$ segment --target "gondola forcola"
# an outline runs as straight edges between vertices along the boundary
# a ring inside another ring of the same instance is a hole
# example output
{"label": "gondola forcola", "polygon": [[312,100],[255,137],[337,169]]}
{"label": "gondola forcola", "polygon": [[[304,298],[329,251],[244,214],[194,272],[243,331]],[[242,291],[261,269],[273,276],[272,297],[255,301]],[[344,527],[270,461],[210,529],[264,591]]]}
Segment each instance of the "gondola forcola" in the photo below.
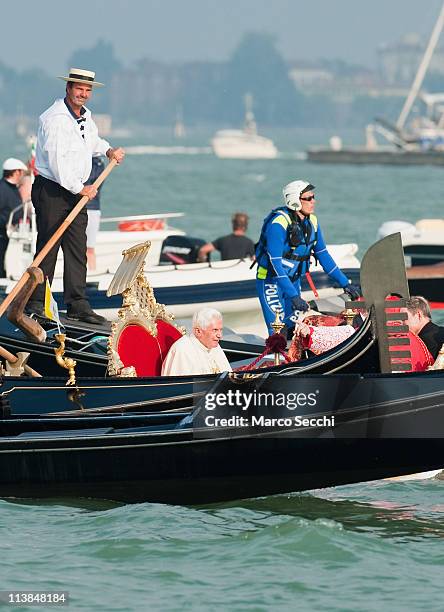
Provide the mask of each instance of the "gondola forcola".
{"label": "gondola forcola", "polygon": [[[142,272],[144,244],[126,252],[110,292],[123,291],[123,305],[113,330],[76,327],[66,329],[66,349],[77,362],[76,386],[67,389],[65,379],[47,375],[56,371],[54,327],[45,324],[47,339],[43,343],[31,342],[2,320],[0,342],[11,348],[28,349],[45,376],[40,379],[5,376],[2,382],[0,432],[0,496],[41,497],[86,496],[134,502],[206,503],[349,483],[441,468],[442,454],[444,391],[442,370],[409,373],[414,347],[402,325],[404,313],[397,313],[408,293],[399,235],[391,236],[371,247],[362,261],[361,280],[368,316],[349,340],[318,357],[243,373],[189,377],[160,377],[157,370],[169,344],[182,333],[155,298]],[[261,391],[273,399],[285,392],[285,403],[267,408],[267,418],[282,418],[282,410],[291,410],[292,422],[269,429],[266,420],[257,424],[207,425],[204,418],[209,414],[227,419],[241,414],[243,398],[249,397],[247,415]],[[240,397],[239,403],[213,409],[217,397]],[[85,378],[83,374],[102,369],[102,376]],[[401,297],[396,301],[385,301],[391,293]]]}

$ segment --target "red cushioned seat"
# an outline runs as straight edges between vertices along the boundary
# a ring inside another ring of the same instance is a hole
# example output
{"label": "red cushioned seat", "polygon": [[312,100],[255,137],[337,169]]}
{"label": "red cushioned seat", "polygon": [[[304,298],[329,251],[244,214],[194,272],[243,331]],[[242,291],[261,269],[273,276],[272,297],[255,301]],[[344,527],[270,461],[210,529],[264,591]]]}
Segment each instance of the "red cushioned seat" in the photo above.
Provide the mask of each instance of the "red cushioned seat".
{"label": "red cushioned seat", "polygon": [[[408,363],[410,367],[409,371],[425,371],[429,365],[433,365],[433,357],[428,350],[424,342],[415,334],[411,332],[396,334],[395,331],[389,333],[391,337],[409,338],[409,345],[393,345],[389,347],[389,351],[393,351],[392,360],[399,362]],[[410,350],[410,357],[406,358],[396,358],[396,351],[401,351]],[[404,321],[388,321],[387,325],[396,328],[396,325],[405,324]],[[397,313],[401,312],[401,308],[386,308],[386,312],[391,313]],[[389,296],[386,300],[396,300],[397,296]]]}
{"label": "red cushioned seat", "polygon": [[396,358],[395,354],[398,349],[399,351],[406,350],[410,350],[411,357],[397,360],[398,361],[410,363],[410,369],[407,371],[425,371],[428,367],[434,363],[433,357],[428,350],[424,342],[416,335],[409,331],[407,334],[403,334],[402,337],[408,337],[409,341],[409,345],[390,346],[389,350],[394,351],[393,358]]}
{"label": "red cushioned seat", "polygon": [[179,330],[169,323],[158,319],[156,322],[158,332],[157,337],[151,335],[147,329],[141,325],[133,324],[127,325],[120,334],[117,345],[117,351],[121,360],[125,367],[134,366],[138,376],[160,376],[161,372],[162,364],[171,345],[182,336]]}

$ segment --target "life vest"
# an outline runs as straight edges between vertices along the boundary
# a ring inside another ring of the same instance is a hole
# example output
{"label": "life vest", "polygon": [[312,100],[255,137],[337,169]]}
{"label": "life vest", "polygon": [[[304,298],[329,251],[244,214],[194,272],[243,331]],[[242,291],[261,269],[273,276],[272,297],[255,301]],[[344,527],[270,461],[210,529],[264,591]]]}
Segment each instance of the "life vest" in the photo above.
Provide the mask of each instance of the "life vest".
{"label": "life vest", "polygon": [[[289,251],[283,253],[282,257],[292,261],[298,262],[290,277],[293,283],[301,274],[300,269],[302,262],[309,260],[317,241],[318,220],[316,215],[311,214],[309,220],[311,224],[307,227],[313,227],[314,233],[310,232],[310,240],[307,241],[308,236],[305,235],[302,226],[295,214],[290,213],[287,209],[277,208],[271,211],[264,220],[259,240],[255,246],[256,259],[249,268],[251,269],[257,262],[258,266],[258,272],[257,277],[260,279],[265,279],[268,273],[268,269],[259,264],[261,257],[267,252],[266,243],[266,227],[279,215],[283,217],[283,221],[278,221],[286,231],[287,235],[286,241],[289,246]],[[305,245],[305,247],[310,247],[307,255],[300,256],[295,252],[300,245]]]}

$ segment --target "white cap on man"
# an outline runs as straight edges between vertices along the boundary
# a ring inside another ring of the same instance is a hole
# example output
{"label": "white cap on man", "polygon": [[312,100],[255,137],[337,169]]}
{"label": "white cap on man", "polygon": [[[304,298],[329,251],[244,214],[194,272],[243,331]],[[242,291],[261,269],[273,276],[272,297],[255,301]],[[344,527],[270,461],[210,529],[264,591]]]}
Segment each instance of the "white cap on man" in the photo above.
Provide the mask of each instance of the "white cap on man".
{"label": "white cap on man", "polygon": [[3,170],[6,171],[20,170],[27,171],[28,169],[26,165],[20,160],[15,158],[9,158],[4,161],[3,166]]}

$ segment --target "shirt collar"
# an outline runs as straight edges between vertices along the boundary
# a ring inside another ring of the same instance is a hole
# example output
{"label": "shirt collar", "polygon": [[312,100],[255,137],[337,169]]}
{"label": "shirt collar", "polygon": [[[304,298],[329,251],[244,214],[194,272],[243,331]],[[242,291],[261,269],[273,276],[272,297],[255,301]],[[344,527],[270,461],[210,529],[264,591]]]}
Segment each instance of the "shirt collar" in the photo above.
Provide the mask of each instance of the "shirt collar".
{"label": "shirt collar", "polygon": [[69,104],[66,97],[64,98],[64,102],[68,110],[71,115],[76,121],[86,113],[86,108],[82,106],[81,110],[80,111],[80,117],[77,116],[72,109]]}

